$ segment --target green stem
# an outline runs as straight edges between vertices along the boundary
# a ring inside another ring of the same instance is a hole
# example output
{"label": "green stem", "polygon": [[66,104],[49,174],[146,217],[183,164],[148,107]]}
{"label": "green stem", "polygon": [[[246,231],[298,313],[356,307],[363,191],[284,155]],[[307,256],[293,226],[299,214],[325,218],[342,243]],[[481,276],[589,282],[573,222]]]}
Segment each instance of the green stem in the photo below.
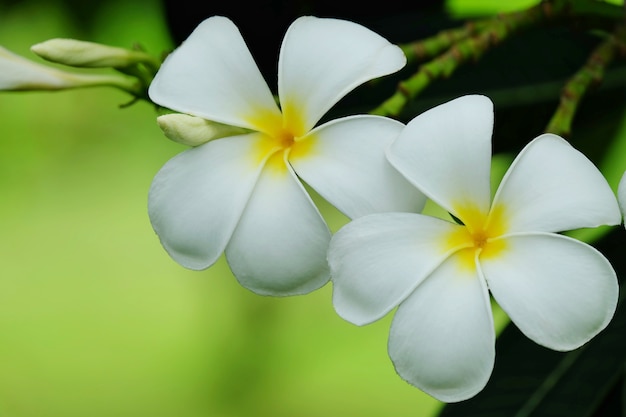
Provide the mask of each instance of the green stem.
{"label": "green stem", "polygon": [[458,67],[470,61],[477,61],[485,52],[501,43],[514,34],[531,26],[565,17],[593,17],[612,21],[623,16],[615,11],[620,8],[593,0],[553,0],[544,1],[526,10],[504,14],[470,23],[461,28],[449,30],[419,42],[401,46],[410,62],[415,61],[422,56],[441,54],[421,65],[416,73],[398,84],[396,92],[369,113],[384,116],[398,117],[409,102],[413,99],[435,80],[450,77]]}
{"label": "green stem", "polygon": [[606,69],[614,59],[617,52],[625,49],[624,39],[626,39],[626,25],[619,25],[616,30],[595,48],[582,68],[571,77],[562,90],[558,107],[548,124],[545,131],[565,137],[570,137],[573,120],[579,105],[583,97],[588,91],[602,82]]}
{"label": "green stem", "polygon": [[479,21],[471,21],[459,28],[455,28],[441,31],[434,36],[410,43],[399,45],[407,57],[407,65],[420,61],[424,61],[432,58],[444,52],[458,42],[463,40],[479,32],[489,20],[481,20]]}
{"label": "green stem", "polygon": [[75,88],[79,88],[103,86],[113,87],[125,91],[134,96],[141,97],[144,93],[141,84],[137,79],[115,75],[99,74],[73,74],[70,76],[78,82]]}

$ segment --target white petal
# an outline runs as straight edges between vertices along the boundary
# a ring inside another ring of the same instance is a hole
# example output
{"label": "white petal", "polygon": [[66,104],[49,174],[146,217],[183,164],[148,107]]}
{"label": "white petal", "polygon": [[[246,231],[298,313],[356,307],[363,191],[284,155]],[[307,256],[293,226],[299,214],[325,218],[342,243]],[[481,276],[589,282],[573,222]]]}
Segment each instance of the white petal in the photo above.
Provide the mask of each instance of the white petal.
{"label": "white petal", "polygon": [[529,143],[517,157],[506,174],[494,199],[494,206],[498,205],[503,208],[506,214],[508,231],[513,232],[543,231],[555,232],[602,225],[615,225],[620,223],[621,216],[615,195],[604,177],[591,161],[561,138],[552,134],[544,134]]}
{"label": "white petal", "polygon": [[423,282],[399,307],[392,322],[389,340],[389,354],[399,375],[408,382],[441,401],[456,402],[472,397],[484,388],[492,372],[495,355],[495,334],[488,292],[482,279],[471,268],[459,268],[453,256]]}
{"label": "white petal", "polygon": [[592,247],[579,241],[564,236],[548,233],[511,236],[506,239],[506,248],[500,255],[481,260],[482,268],[494,298],[524,334],[539,344],[560,351],[575,349],[585,343],[607,326],[615,311],[618,294],[618,285],[615,272],[605,257]]}
{"label": "white petal", "polygon": [[622,177],[619,184],[618,189],[618,195],[619,203],[621,210],[622,216],[626,216],[626,172],[625,172]]}
{"label": "white petal", "polygon": [[370,213],[396,211],[411,212],[420,212],[425,203],[425,196],[396,171],[385,158],[385,149],[403,128],[402,124],[391,119],[374,116],[355,116],[334,120],[314,130],[304,141],[314,141],[306,153],[295,153],[290,156],[290,162],[299,176],[327,200],[350,218],[356,218]]}
{"label": "white petal", "polygon": [[302,294],[315,290],[325,284],[329,278],[329,271],[326,259],[330,233],[323,219],[299,181],[290,170],[276,171],[275,167],[266,167],[226,250],[226,256],[233,273],[243,286],[259,294],[279,296]]}
{"label": "white petal", "polygon": [[310,16],[304,16],[297,19],[287,30],[280,52],[278,82],[280,101],[283,112],[288,119],[295,118],[303,120],[305,131],[309,131],[325,113],[338,101],[356,87],[369,80],[398,71],[406,64],[406,58],[401,49],[367,28],[352,22],[328,18],[322,19]]}
{"label": "white petal", "polygon": [[389,161],[411,182],[434,201],[450,212],[460,217],[456,207],[470,205],[486,214],[490,204],[490,179],[491,139],[493,124],[493,104],[486,96],[471,95],[458,98],[438,106],[419,115],[409,122],[402,134],[392,143],[387,153]]}
{"label": "white petal", "polygon": [[256,129],[252,116],[265,113],[280,117],[280,113],[271,93],[236,26],[228,18],[217,16],[204,20],[180,46],[168,56],[149,87],[149,96],[157,104],[176,111],[235,126]]}
{"label": "white petal", "polygon": [[339,230],[331,240],[328,256],[333,286],[333,303],[336,311],[344,319],[358,325],[366,324],[381,318],[408,296],[449,254],[450,250],[444,246],[445,237],[461,226],[429,216],[407,213],[380,213],[362,217],[352,221]]}
{"label": "white petal", "polygon": [[164,247],[173,258],[182,265],[191,269],[204,269],[213,264],[221,254],[229,240],[251,193],[260,171],[260,166],[253,165],[249,157],[250,150],[259,134],[219,139],[181,153],[168,161],[156,175],[150,188],[148,205],[150,220]]}

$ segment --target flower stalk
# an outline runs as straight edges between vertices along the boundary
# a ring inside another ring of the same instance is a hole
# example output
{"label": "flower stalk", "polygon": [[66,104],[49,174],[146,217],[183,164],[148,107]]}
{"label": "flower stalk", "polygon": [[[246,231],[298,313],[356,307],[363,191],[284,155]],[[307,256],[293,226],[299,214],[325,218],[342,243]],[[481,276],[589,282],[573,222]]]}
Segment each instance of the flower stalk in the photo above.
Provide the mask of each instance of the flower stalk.
{"label": "flower stalk", "polygon": [[563,88],[560,97],[560,102],[554,114],[548,123],[545,131],[566,137],[570,137],[574,117],[582,99],[587,92],[601,84],[607,67],[612,63],[617,55],[626,53],[626,45],[623,40],[626,39],[626,25],[622,24],[617,27],[614,32],[610,35],[593,50],[584,66],[570,78]]}
{"label": "flower stalk", "polygon": [[482,20],[478,21],[471,21],[458,28],[443,30],[433,36],[407,44],[399,45],[407,57],[407,64],[410,65],[417,62],[422,62],[435,57],[449,49],[457,43],[470,37],[481,31],[488,20]]}
{"label": "flower stalk", "polygon": [[613,22],[618,18],[615,12],[615,8],[597,1],[585,0],[554,0],[544,1],[523,11],[501,14],[495,17],[468,22],[462,27],[443,31],[432,37],[401,46],[410,64],[425,59],[430,59],[419,67],[416,73],[399,83],[394,94],[369,113],[384,116],[398,117],[409,103],[435,80],[448,78],[463,64],[478,61],[486,52],[502,43],[516,33],[547,22],[553,22],[565,17],[574,18],[590,18]]}

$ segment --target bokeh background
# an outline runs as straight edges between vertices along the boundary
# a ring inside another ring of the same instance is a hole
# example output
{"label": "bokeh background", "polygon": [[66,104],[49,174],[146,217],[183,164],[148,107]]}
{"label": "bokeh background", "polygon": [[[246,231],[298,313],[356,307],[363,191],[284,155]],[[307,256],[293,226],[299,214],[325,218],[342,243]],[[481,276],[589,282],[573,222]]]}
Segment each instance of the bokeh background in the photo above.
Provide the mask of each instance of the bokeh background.
{"label": "bokeh background", "polygon": [[[145,101],[120,109],[130,99],[125,93],[106,88],[58,92],[0,93],[0,417],[192,417],[435,416],[443,405],[402,381],[395,373],[385,350],[391,315],[369,326],[357,327],[340,319],[332,309],[330,284],[307,296],[278,299],[258,296],[239,286],[223,260],[204,272],[187,271],[167,257],[150,225],[147,213],[147,192],[153,176],[168,159],[185,148],[166,139],[155,123],[155,109]],[[95,2],[0,0],[0,45],[37,61],[28,47],[49,38],[67,37],[127,47],[138,41],[148,51],[157,55],[175,46],[163,3],[157,0],[111,0]],[[502,7],[502,2],[460,0],[448,2],[448,6],[459,12],[485,13]],[[347,220],[320,201],[332,229],[337,230]],[[623,163],[619,160],[608,165],[613,187]],[[507,8],[528,6],[534,1],[507,2]],[[621,124],[610,131],[625,131]]]}

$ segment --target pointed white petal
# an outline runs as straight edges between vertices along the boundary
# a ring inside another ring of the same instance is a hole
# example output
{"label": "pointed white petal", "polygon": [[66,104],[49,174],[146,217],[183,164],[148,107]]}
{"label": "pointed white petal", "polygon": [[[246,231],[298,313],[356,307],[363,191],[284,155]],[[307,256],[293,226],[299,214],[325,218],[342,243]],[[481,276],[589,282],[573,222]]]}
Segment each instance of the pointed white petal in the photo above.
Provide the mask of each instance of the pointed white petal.
{"label": "pointed white petal", "polygon": [[226,124],[258,130],[252,117],[267,113],[275,117],[281,117],[271,92],[262,76],[236,26],[228,18],[216,16],[204,20],[180,46],[168,56],[149,87],[149,96],[155,103],[170,109]]}
{"label": "pointed white petal", "polygon": [[615,225],[620,223],[621,217],[615,194],[599,170],[581,153],[560,137],[552,134],[544,134],[529,143],[517,157],[503,179],[494,199],[494,206],[500,206],[506,214],[508,231],[513,232],[543,231],[556,232],[603,225]]}
{"label": "pointed white petal", "polygon": [[500,255],[481,260],[483,271],[494,298],[524,334],[539,344],[555,350],[564,351],[574,349],[585,343],[607,326],[615,311],[618,294],[618,285],[615,272],[605,257],[592,247],[577,240],[551,233],[542,233],[512,236],[506,239],[506,248]]}
{"label": "pointed white petal", "polygon": [[365,216],[354,220],[343,227],[331,239],[328,256],[333,286],[333,303],[336,311],[344,319],[358,325],[363,325],[380,319],[401,302],[449,255],[450,249],[445,247],[445,236],[451,235],[455,229],[462,227],[430,216],[407,213],[382,213]]}
{"label": "pointed white petal", "polygon": [[401,49],[367,28],[352,22],[327,18],[323,19],[310,16],[304,16],[297,19],[287,30],[280,52],[278,82],[281,106],[287,119],[296,118],[303,123],[304,131],[310,130],[325,113],[338,101],[356,87],[369,80],[398,71],[406,64],[406,58]]}
{"label": "pointed white petal", "polygon": [[626,172],[625,172],[622,177],[619,184],[618,189],[618,195],[619,203],[621,210],[622,216],[626,217]]}
{"label": "pointed white petal", "polygon": [[399,307],[392,322],[389,340],[389,354],[399,375],[408,382],[441,401],[456,402],[470,398],[483,389],[489,379],[493,368],[495,355],[495,334],[488,292],[482,279],[470,268],[460,268],[453,256],[424,281]]}
{"label": "pointed white petal", "polygon": [[259,294],[279,296],[302,294],[315,290],[325,284],[329,278],[329,271],[326,259],[330,233],[323,219],[301,184],[290,169],[279,169],[275,166],[268,166],[264,169],[253,194],[226,250],[226,256],[233,273],[243,286]]}
{"label": "pointed white petal", "polygon": [[167,162],[157,174],[152,182],[149,194],[148,207],[151,223],[168,253],[180,264],[191,269],[204,269],[213,264],[222,253],[232,234],[255,184],[260,171],[260,166],[255,166],[248,155],[259,134],[249,135],[219,139],[181,153]]}
{"label": "pointed white petal", "polygon": [[490,179],[491,139],[493,124],[493,104],[486,96],[470,95],[458,98],[438,106],[419,115],[409,122],[402,134],[392,143],[387,153],[389,161],[411,182],[434,201],[458,217],[462,218],[456,207],[461,206],[471,206],[483,213],[487,213],[490,203]]}
{"label": "pointed white petal", "polygon": [[354,116],[335,120],[316,129],[303,140],[312,142],[307,147],[305,152],[294,152],[289,158],[290,162],[299,176],[322,196],[350,218],[356,218],[370,213],[396,211],[409,212],[420,212],[425,203],[425,196],[396,171],[385,158],[385,150],[389,143],[397,136],[405,125],[391,119],[374,116]]}

